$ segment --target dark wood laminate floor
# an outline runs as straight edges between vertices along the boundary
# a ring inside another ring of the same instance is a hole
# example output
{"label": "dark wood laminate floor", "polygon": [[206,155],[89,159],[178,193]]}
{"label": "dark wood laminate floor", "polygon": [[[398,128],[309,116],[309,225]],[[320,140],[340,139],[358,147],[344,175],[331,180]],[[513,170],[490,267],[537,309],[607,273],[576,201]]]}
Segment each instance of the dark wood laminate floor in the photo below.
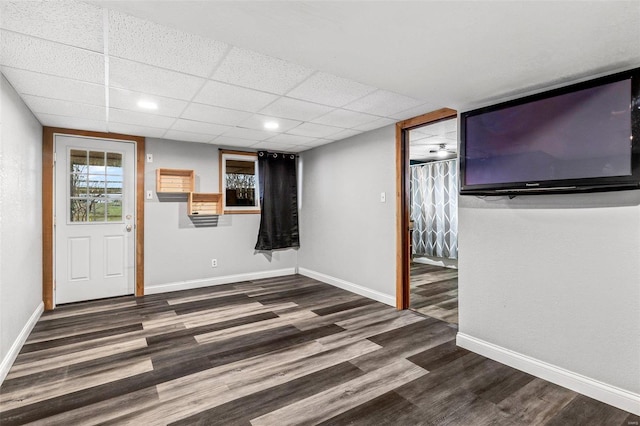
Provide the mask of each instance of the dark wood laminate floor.
{"label": "dark wood laminate floor", "polygon": [[455,326],[436,319],[396,309],[302,276],[291,276],[136,298],[127,297],[70,305],[44,314],[32,332],[0,390],[0,423],[4,426],[28,423],[47,425],[129,424],[136,425],[465,425],[628,425],[639,418],[455,346]]}
{"label": "dark wood laminate floor", "polygon": [[433,317],[452,324],[458,324],[458,271],[457,269],[412,262],[410,272],[410,309],[425,315]]}

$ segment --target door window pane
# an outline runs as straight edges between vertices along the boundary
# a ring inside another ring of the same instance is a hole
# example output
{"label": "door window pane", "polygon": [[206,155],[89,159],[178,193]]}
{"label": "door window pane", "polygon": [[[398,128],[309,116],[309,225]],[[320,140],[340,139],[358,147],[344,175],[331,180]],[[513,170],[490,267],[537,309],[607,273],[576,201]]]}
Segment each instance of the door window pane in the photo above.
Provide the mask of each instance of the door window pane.
{"label": "door window pane", "polygon": [[86,173],[87,165],[87,151],[81,150],[70,150],[70,159],[69,157],[70,171],[72,173]]}
{"label": "door window pane", "polygon": [[115,221],[122,221],[122,200],[118,199],[111,199],[107,200],[106,207],[106,212],[107,216],[106,220],[110,222]]}
{"label": "door window pane", "polygon": [[87,199],[70,199],[70,222],[87,222]]}

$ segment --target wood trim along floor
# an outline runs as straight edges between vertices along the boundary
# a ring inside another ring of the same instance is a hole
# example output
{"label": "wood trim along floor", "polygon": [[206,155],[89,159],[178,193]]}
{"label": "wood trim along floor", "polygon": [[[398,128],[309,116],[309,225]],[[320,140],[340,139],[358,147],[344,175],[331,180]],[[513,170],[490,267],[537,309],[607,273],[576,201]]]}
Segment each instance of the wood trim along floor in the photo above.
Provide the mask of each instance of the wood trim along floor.
{"label": "wood trim along floor", "polygon": [[135,296],[144,296],[144,196],[145,138],[143,137],[119,134],[49,127],[44,126],[43,131],[42,158],[42,192],[43,272],[43,299],[45,311],[51,310],[55,308],[54,293],[54,272],[53,255],[54,225],[53,221],[54,191],[54,135],[60,134],[117,140],[133,141],[136,145],[136,275]]}

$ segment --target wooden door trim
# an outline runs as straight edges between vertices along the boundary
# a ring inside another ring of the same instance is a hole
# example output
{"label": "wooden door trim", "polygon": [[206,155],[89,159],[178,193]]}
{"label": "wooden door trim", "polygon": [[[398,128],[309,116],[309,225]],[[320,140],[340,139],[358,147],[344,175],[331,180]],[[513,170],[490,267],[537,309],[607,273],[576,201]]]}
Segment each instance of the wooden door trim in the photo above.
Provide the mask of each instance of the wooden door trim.
{"label": "wooden door trim", "polygon": [[43,299],[45,310],[51,310],[55,308],[54,293],[54,216],[53,212],[54,200],[54,138],[56,134],[129,141],[134,142],[136,149],[136,260],[135,295],[139,297],[144,295],[144,193],[145,137],[120,134],[89,131],[50,127],[44,126],[43,131],[42,160],[42,211],[43,253],[43,281],[42,285]]}
{"label": "wooden door trim", "polygon": [[396,241],[396,307],[400,310],[409,308],[410,268],[409,262],[410,256],[409,250],[410,244],[408,236],[409,218],[409,145],[406,135],[410,129],[457,116],[457,111],[449,108],[443,108],[396,123]]}

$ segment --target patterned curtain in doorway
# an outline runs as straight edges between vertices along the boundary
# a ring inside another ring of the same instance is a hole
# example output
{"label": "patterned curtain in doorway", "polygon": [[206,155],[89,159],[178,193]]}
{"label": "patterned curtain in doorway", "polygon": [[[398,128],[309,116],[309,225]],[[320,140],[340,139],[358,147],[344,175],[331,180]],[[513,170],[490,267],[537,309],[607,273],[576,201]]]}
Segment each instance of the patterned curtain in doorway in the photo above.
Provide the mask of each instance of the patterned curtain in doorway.
{"label": "patterned curtain in doorway", "polygon": [[457,202],[458,190],[457,167],[457,159],[411,166],[411,219],[414,223],[412,236],[413,254],[455,259],[458,255],[458,235]]}

